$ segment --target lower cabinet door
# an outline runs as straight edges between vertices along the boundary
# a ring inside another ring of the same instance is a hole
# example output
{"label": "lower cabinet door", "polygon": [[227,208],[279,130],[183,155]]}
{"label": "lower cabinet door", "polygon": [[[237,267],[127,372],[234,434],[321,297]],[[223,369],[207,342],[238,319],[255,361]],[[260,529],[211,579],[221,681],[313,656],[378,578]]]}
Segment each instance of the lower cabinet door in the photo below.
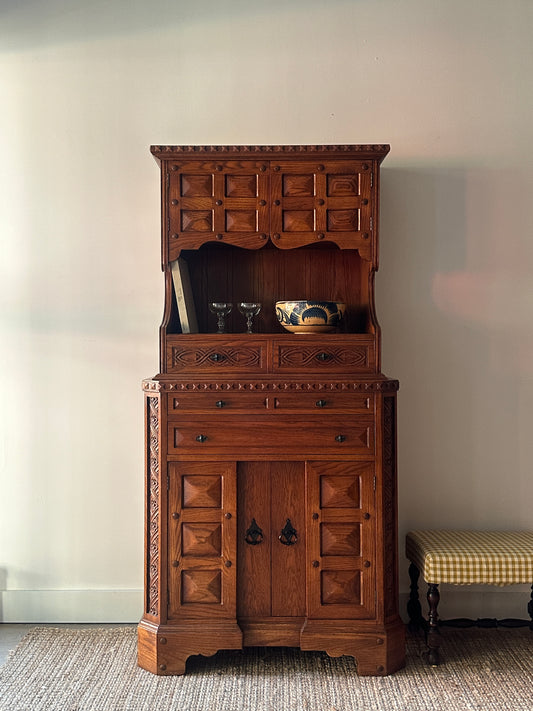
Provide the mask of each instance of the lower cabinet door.
{"label": "lower cabinet door", "polygon": [[305,462],[238,462],[238,507],[239,513],[238,536],[238,616],[247,618],[268,617],[303,617],[306,613],[305,570],[306,529],[305,522]]}
{"label": "lower cabinet door", "polygon": [[236,503],[236,466],[234,462],[196,462],[169,462],[168,520],[168,556],[169,620],[234,618],[236,611],[236,576],[237,566],[236,533],[237,508]]}
{"label": "lower cabinet door", "polygon": [[311,461],[306,463],[308,528],[307,535],[307,575],[308,617],[316,619],[370,619],[375,617],[376,611],[374,466],[372,462],[328,461]]}

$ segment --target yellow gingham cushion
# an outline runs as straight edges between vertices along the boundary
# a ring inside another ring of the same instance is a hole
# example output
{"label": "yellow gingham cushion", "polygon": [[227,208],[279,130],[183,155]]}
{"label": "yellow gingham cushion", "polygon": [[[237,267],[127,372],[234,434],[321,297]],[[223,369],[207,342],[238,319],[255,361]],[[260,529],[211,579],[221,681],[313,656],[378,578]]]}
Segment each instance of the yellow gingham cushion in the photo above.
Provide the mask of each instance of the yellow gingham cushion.
{"label": "yellow gingham cushion", "polygon": [[533,584],[533,532],[493,531],[455,531],[421,530],[408,533],[406,539],[406,556],[420,571],[425,581],[429,583],[480,584],[505,585],[523,583]]}

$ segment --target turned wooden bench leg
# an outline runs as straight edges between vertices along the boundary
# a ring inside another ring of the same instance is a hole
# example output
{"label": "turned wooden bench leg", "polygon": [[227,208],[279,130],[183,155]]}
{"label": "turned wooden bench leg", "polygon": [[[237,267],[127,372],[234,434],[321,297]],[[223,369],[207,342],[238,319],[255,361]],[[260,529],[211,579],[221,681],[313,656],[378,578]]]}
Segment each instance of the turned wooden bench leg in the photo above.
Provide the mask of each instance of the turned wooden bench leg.
{"label": "turned wooden bench leg", "polygon": [[423,617],[419,598],[418,583],[420,572],[417,566],[411,563],[409,567],[409,574],[411,582],[409,599],[407,605],[407,610],[409,618],[409,628],[414,631],[423,627],[425,627],[425,621]]}
{"label": "turned wooden bench leg", "polygon": [[428,656],[428,663],[433,666],[439,665],[440,661],[439,649],[440,645],[440,634],[438,628],[438,614],[437,610],[440,599],[438,584],[430,584],[428,586],[427,598],[429,605],[429,624],[427,636]]}

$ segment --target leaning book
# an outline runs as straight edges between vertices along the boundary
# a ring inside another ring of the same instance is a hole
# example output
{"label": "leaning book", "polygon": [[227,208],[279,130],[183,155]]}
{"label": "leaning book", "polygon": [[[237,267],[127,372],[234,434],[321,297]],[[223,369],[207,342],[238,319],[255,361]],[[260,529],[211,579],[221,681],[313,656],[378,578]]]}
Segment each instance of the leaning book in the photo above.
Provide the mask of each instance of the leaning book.
{"label": "leaning book", "polygon": [[171,263],[171,266],[174,290],[175,294],[182,333],[198,333],[198,328],[195,308],[187,262],[183,258],[179,258]]}

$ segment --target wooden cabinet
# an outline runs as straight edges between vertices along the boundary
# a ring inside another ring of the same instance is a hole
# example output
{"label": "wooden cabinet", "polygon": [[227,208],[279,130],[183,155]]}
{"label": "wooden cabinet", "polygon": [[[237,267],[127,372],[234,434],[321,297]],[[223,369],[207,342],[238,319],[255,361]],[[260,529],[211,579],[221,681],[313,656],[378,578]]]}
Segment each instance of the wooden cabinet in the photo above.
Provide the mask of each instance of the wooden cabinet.
{"label": "wooden cabinet", "polygon": [[[160,374],[144,382],[146,410],[146,489],[145,608],[138,632],[138,664],[157,674],[183,674],[188,656],[256,645],[284,645],[354,656],[359,674],[378,675],[392,673],[404,664],[404,630],[398,614],[396,452],[396,392],[399,384],[380,372],[380,330],[374,307],[374,275],[378,267],[379,168],[389,146],[155,146],[151,149],[161,168],[162,204],[162,266],[165,277],[165,310],[160,332]],[[290,334],[277,322],[274,303],[290,299],[315,299],[345,302],[347,315],[335,333]],[[215,301],[238,303],[249,299],[263,304],[250,335],[236,307],[227,318],[225,333],[219,333],[208,303]],[[177,259],[190,275],[191,290],[180,294],[173,280],[173,264]],[[180,316],[180,300],[195,310],[197,331],[192,333]]]}

